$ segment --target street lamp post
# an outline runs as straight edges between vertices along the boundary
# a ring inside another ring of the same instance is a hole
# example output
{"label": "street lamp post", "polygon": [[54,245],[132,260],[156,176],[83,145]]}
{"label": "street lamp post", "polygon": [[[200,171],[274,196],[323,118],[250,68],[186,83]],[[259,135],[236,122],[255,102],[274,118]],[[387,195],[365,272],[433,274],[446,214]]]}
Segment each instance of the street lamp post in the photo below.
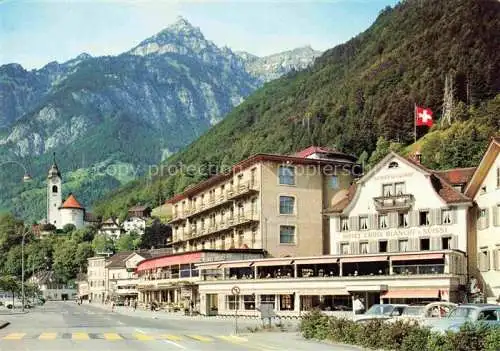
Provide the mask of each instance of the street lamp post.
{"label": "street lamp post", "polygon": [[21,281],[21,285],[22,305],[22,312],[24,312],[25,308],[25,301],[24,282],[25,271],[24,264],[24,252],[25,238],[28,233],[30,233],[30,229],[26,227],[22,235],[22,241],[21,245],[22,257],[21,256],[22,269],[21,276],[22,274]]}

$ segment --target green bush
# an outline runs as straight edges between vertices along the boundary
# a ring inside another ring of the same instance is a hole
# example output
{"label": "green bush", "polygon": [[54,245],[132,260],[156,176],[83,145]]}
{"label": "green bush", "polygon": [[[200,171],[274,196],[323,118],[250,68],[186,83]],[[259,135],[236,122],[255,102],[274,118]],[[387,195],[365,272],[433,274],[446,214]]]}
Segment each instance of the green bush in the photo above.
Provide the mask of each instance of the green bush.
{"label": "green bush", "polygon": [[486,337],[485,336],[484,345],[485,351],[495,351],[500,350],[500,327],[496,327],[491,329],[490,330]]}
{"label": "green bush", "polygon": [[362,323],[357,323],[349,319],[329,317],[318,311],[314,311],[305,315],[302,319],[300,329],[303,336],[308,339],[329,340],[335,342],[357,345],[367,348],[381,350],[416,351],[496,351],[500,350],[500,328],[491,328],[484,324],[466,324],[457,332],[448,332],[444,334],[433,333],[427,328],[421,327],[414,323],[403,321],[385,322],[381,320],[373,320]]}

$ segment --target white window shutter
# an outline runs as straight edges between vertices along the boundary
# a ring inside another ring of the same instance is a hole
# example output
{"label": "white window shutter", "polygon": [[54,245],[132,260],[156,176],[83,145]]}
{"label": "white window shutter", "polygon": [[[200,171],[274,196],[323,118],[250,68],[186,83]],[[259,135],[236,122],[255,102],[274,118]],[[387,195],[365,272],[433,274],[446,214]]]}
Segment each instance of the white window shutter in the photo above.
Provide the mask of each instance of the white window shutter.
{"label": "white window shutter", "polygon": [[442,209],[440,208],[438,208],[434,210],[435,214],[435,219],[434,223],[435,225],[439,225],[442,224]]}
{"label": "white window shutter", "polygon": [[489,226],[489,210],[487,207],[485,210],[486,214],[485,219],[485,224],[484,228],[488,228]]}
{"label": "white window shutter", "polygon": [[411,211],[409,214],[409,221],[410,227],[414,227],[418,226],[419,222],[419,212],[417,211]]}
{"label": "white window shutter", "polygon": [[389,240],[388,241],[388,252],[397,252],[398,250],[398,240],[396,239],[391,239]]}
{"label": "white window shutter", "polygon": [[388,216],[389,226],[390,228],[394,228],[398,227],[398,213],[396,212],[390,212],[389,214],[388,212]]}
{"label": "white window shutter", "polygon": [[450,248],[453,249],[458,249],[458,235],[452,235],[451,237]]}
{"label": "white window shutter", "polygon": [[491,211],[492,209],[493,224],[494,226],[498,226],[500,225],[499,220],[499,206],[497,205],[494,206],[493,205]]}
{"label": "white window shutter", "polygon": [[378,216],[377,214],[373,214],[369,216],[369,229],[378,229]]}
{"label": "white window shutter", "polygon": [[369,253],[378,253],[378,240],[372,240],[370,241],[369,242]]}
{"label": "white window shutter", "polygon": [[408,251],[418,251],[420,250],[419,243],[419,239],[417,238],[410,238],[408,241]]}
{"label": "white window shutter", "polygon": [[358,254],[359,252],[359,244],[356,240],[356,242],[350,242],[350,254]]}
{"label": "white window shutter", "polygon": [[430,238],[430,250],[433,251],[441,250],[441,238],[436,236],[434,236]]}
{"label": "white window shutter", "polygon": [[359,218],[358,216],[354,216],[349,218],[349,229],[354,231],[359,230]]}
{"label": "white window shutter", "polygon": [[337,255],[341,255],[342,254],[341,250],[341,246],[340,242],[337,242],[336,247],[336,253]]}
{"label": "white window shutter", "polygon": [[498,260],[498,252],[499,252],[498,248],[494,248],[492,251],[492,260],[493,260],[492,264],[492,268],[493,270],[497,270],[499,269]]}
{"label": "white window shutter", "polygon": [[451,217],[452,223],[450,224],[456,224],[458,221],[458,211],[457,207],[452,207],[451,210]]}

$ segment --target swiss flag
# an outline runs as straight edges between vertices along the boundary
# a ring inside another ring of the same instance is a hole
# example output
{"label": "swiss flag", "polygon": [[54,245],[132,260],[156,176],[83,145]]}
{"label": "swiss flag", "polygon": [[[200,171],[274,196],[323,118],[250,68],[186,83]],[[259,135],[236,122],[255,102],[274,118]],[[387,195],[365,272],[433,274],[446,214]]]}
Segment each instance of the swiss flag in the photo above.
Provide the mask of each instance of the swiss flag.
{"label": "swiss flag", "polygon": [[433,113],[431,109],[416,106],[415,111],[415,119],[416,126],[425,126],[432,127],[433,123]]}

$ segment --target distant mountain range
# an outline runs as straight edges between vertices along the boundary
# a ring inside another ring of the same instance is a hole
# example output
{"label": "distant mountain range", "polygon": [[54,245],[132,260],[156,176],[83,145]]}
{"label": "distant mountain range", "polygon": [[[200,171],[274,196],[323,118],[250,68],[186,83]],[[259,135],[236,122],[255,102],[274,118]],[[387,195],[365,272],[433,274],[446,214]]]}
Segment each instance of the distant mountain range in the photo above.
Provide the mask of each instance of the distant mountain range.
{"label": "distant mountain range", "polygon": [[[261,58],[247,53],[236,53],[227,47],[221,48],[205,38],[200,30],[183,18],[179,18],[176,22],[157,34],[143,41],[129,51],[117,56],[92,57],[86,53],[64,63],[52,62],[40,69],[28,71],[17,63],[0,66],[0,165],[0,180],[3,184],[13,184],[0,197],[0,210],[13,210],[18,214],[35,219],[44,214],[43,181],[52,152],[57,152],[61,169],[66,172],[70,184],[66,189],[80,194],[82,202],[89,204],[109,190],[129,180],[136,174],[145,172],[147,165],[156,164],[192,141],[223,119],[225,115],[265,82],[293,71],[308,67],[320,53],[309,48],[301,48]],[[11,161],[20,163],[41,182],[27,188],[16,183],[20,171]],[[112,167],[124,170],[117,174],[95,171]]]}

